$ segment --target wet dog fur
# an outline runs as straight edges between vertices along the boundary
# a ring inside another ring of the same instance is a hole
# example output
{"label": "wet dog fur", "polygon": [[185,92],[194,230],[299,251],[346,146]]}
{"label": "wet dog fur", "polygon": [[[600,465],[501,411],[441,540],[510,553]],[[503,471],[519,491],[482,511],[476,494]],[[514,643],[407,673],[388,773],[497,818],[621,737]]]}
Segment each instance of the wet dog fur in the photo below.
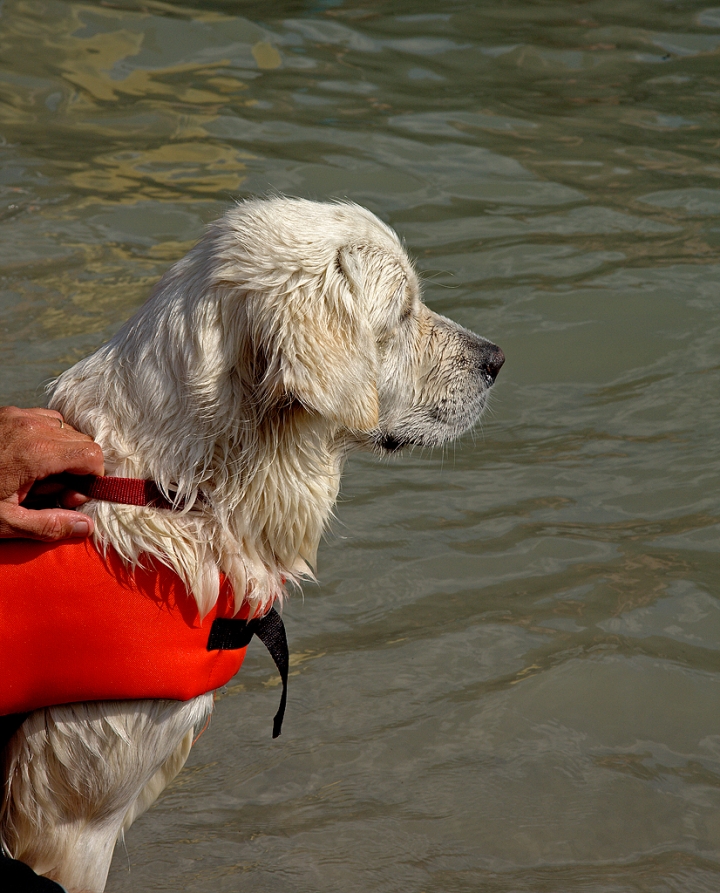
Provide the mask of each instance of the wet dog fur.
{"label": "wet dog fur", "polygon": [[[103,446],[108,474],[154,480],[183,507],[174,513],[93,501],[82,508],[95,519],[97,540],[114,548],[130,567],[152,559],[167,564],[182,578],[204,613],[218,597],[220,569],[232,580],[238,608],[246,600],[255,611],[283,599],[287,583],[311,576],[321,535],[334,506],[344,461],[352,450],[365,449],[383,455],[411,445],[435,446],[456,437],[476,423],[504,357],[497,346],[429,310],[422,302],[418,278],[396,234],[367,210],[352,204],[275,198],[242,202],[211,226],[202,240],[164,275],[148,301],[108,343],[63,374],[51,387],[49,405]],[[5,758],[5,797],[0,818],[0,838],[9,853],[74,891],[103,891],[117,837],[152,803],[185,762],[196,730],[212,712],[212,693],[185,702],[155,700],[83,703],[34,711],[11,741]]]}

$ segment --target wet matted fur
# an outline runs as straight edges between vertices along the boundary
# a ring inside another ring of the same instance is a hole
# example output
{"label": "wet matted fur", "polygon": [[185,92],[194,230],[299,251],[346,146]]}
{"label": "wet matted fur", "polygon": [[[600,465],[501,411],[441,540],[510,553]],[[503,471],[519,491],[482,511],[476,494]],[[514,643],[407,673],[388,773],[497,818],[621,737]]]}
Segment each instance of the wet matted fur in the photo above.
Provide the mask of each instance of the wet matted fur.
{"label": "wet matted fur", "polygon": [[[497,346],[432,312],[422,303],[417,276],[395,233],[368,211],[356,205],[277,198],[242,202],[209,228],[204,238],[166,273],[145,305],[107,344],[63,374],[51,388],[49,405],[103,446],[108,474],[154,480],[184,508],[171,512],[106,503],[90,503],[82,509],[94,517],[98,541],[117,550],[130,567],[156,559],[177,571],[205,613],[218,598],[220,570],[232,580],[237,601],[259,610],[283,598],[285,583],[311,574],[320,537],[334,505],[344,460],[353,449],[367,449],[382,455],[411,445],[438,445],[461,434],[477,421],[504,356]],[[50,708],[33,712],[7,747],[0,835],[8,852],[75,891],[103,891],[117,835],[148,807],[185,763],[196,728],[212,711],[212,694],[188,702],[158,701],[98,702]]]}

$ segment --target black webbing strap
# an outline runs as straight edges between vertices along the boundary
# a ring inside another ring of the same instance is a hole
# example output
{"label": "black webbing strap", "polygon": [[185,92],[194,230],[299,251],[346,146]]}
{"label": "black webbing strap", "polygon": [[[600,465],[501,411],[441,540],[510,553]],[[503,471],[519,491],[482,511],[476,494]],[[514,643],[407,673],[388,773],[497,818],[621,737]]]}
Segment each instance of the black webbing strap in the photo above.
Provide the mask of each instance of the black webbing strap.
{"label": "black webbing strap", "polygon": [[280,736],[287,700],[287,685],[289,665],[289,652],[286,634],[283,622],[278,612],[273,607],[262,617],[248,620],[216,618],[212,624],[206,650],[233,650],[246,647],[255,634],[268,650],[280,674],[282,682],[282,692],[280,705],[273,722],[273,738]]}
{"label": "black webbing strap", "polygon": [[0,758],[1,758],[6,746],[15,733],[29,715],[28,712],[0,716]]}
{"label": "black webbing strap", "polygon": [[28,865],[0,854],[0,889],[5,893],[66,893],[65,888],[50,879],[37,875]]}

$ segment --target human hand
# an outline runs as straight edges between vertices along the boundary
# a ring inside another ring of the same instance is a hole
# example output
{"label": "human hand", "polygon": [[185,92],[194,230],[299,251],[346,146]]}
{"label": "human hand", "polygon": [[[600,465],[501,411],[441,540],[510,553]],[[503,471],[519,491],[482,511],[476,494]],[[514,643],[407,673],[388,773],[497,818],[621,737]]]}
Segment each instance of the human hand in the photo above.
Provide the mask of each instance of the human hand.
{"label": "human hand", "polygon": [[[79,475],[104,474],[103,452],[93,440],[65,423],[60,413],[50,409],[32,408],[0,407],[0,537],[20,537],[49,541],[89,535],[93,529],[92,519],[70,510],[88,501],[86,497],[64,487],[60,478],[53,480],[53,476],[66,472]],[[23,505],[31,490],[41,499],[50,495],[62,508],[29,508]]]}

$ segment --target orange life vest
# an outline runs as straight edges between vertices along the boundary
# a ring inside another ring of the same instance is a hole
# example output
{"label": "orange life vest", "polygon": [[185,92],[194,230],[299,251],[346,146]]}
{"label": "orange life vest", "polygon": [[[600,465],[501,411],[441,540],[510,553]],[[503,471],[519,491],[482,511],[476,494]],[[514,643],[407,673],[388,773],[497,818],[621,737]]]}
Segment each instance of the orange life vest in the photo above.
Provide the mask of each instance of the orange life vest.
{"label": "orange life vest", "polygon": [[233,591],[227,579],[221,579],[220,598],[207,617],[201,620],[195,602],[175,573],[160,565],[128,575],[120,558],[111,550],[105,559],[88,540],[49,544],[24,540],[0,540],[0,715],[30,711],[40,707],[90,700],[154,698],[185,700],[225,685],[241,667],[252,632],[238,639],[235,627],[246,627],[228,619],[247,620],[247,606],[235,617]]}

